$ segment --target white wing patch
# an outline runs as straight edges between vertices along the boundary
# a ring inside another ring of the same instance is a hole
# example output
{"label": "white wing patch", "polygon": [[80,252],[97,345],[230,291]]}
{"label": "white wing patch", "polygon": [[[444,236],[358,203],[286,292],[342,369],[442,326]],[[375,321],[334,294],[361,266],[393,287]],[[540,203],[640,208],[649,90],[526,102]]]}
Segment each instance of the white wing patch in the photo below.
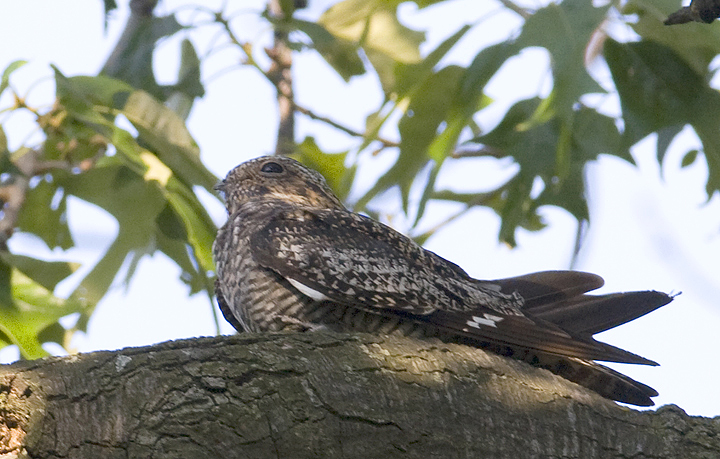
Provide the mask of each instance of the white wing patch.
{"label": "white wing patch", "polygon": [[286,278],[291,284],[294,287],[303,294],[317,301],[323,301],[329,299],[326,295],[301,283],[298,281],[290,278]]}
{"label": "white wing patch", "polygon": [[501,317],[487,313],[483,313],[483,317],[473,316],[471,320],[467,321],[467,325],[476,328],[480,328],[480,325],[483,325],[492,327],[496,327],[496,323],[502,321],[504,317]]}

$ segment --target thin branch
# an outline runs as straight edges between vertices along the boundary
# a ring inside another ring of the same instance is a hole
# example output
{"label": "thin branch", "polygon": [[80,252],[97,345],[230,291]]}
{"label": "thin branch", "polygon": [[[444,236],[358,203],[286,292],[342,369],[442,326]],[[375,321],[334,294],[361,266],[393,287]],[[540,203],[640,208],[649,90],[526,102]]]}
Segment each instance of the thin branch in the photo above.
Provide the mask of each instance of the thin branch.
{"label": "thin branch", "polygon": [[[291,79],[285,81],[286,84],[282,85],[271,72],[276,71],[281,67],[276,61],[276,55],[273,50],[266,50],[275,67],[267,71],[261,68],[252,56],[250,45],[239,40],[230,27],[229,20],[220,13],[217,13],[214,20],[223,27],[231,43],[241,48],[245,54],[246,57],[244,65],[250,65],[259,71],[275,87],[278,94],[278,103],[282,100],[290,101],[292,112],[297,111],[310,118],[327,124],[354,137],[366,138],[366,134],[343,125],[327,117],[320,115],[305,107],[299,105],[295,102],[292,91]],[[382,144],[382,149],[390,147],[399,147],[400,143],[379,137],[375,139]],[[280,145],[279,138],[278,140],[278,146]],[[280,127],[278,134],[280,137]]]}
{"label": "thin branch", "polygon": [[492,147],[486,146],[482,146],[472,147],[466,146],[459,149],[454,150],[451,157],[456,158],[479,157],[487,157],[502,158],[508,156],[505,152],[499,149]]}
{"label": "thin branch", "polygon": [[[365,134],[348,127],[340,124],[326,117],[319,115],[304,107],[300,106],[295,103],[294,105],[294,109],[303,114],[315,120],[323,122],[331,126],[352,136],[364,138]],[[379,137],[376,140],[383,144],[386,147],[400,147],[399,143]]]}
{"label": "thin branch", "polygon": [[499,0],[501,4],[507,8],[513,11],[519,15],[524,19],[528,20],[527,19],[532,16],[530,12],[509,0]]}

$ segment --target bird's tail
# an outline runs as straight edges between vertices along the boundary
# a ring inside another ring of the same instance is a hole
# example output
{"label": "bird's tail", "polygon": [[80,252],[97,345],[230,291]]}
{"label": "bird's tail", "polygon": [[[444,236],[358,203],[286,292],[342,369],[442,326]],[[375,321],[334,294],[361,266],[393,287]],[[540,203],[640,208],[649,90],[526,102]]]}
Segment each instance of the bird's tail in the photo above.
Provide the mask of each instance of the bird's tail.
{"label": "bird's tail", "polygon": [[604,397],[616,401],[639,406],[652,406],[655,404],[650,398],[659,395],[654,389],[612,369],[591,361],[569,357],[541,356],[535,366],[544,368],[562,377],[592,390]]}

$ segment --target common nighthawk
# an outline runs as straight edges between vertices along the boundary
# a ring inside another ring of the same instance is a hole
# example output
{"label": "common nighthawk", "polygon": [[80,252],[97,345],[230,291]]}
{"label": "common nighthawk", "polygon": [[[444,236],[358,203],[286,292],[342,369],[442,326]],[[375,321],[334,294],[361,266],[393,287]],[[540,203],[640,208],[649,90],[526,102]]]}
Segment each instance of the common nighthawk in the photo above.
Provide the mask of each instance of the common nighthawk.
{"label": "common nighthawk", "polygon": [[603,280],[598,275],[572,271],[548,271],[506,279],[486,281],[469,277],[460,267],[419,246],[409,238],[372,219],[347,210],[319,174],[286,157],[271,156],[254,159],[235,167],[217,188],[224,193],[229,217],[217,236],[213,249],[217,264],[216,292],[223,315],[239,331],[302,331],[324,329],[342,332],[398,333],[409,336],[438,338],[484,348],[546,369],[589,388],[610,399],[641,406],[651,406],[656,390],[592,361],[596,360],[653,365],[657,363],[616,347],[594,340],[592,335],[627,322],[669,303],[673,297],[660,292],[648,291],[593,296],[585,293],[603,286]]}

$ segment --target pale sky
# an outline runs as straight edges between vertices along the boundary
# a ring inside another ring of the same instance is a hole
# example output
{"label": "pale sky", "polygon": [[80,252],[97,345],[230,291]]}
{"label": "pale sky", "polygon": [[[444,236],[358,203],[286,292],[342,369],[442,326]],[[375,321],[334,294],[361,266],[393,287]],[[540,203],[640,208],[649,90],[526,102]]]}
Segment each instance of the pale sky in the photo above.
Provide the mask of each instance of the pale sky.
{"label": "pale sky", "polygon": [[[720,343],[720,271],[717,264],[719,251],[720,205],[716,196],[708,202],[704,190],[708,170],[701,158],[685,170],[678,167],[683,154],[698,139],[688,130],[670,151],[661,170],[654,157],[654,140],[650,137],[633,151],[638,167],[605,155],[587,168],[592,224],[575,269],[598,273],[607,280],[603,292],[651,289],[682,293],[673,303],[647,316],[595,337],[659,362],[661,367],[617,365],[617,369],[659,390],[656,405],[675,403],[693,415],[720,415],[720,399],[714,394],[720,375],[714,353]],[[0,37],[6,46],[0,47],[0,71],[17,58],[31,61],[11,82],[22,94],[33,86],[28,103],[42,106],[52,103],[54,91],[49,64],[56,64],[67,76],[97,74],[123,26],[127,12],[125,0],[104,35],[100,0],[9,2],[0,7]],[[214,334],[209,302],[202,294],[187,298],[188,288],[177,280],[180,271],[160,254],[143,259],[128,291],[118,285],[99,305],[86,334],[77,336],[73,344],[82,352],[151,344],[165,340]],[[210,80],[205,98],[197,101],[188,126],[201,148],[204,162],[220,177],[238,163],[274,150],[276,119],[273,90],[251,69],[241,69]],[[566,212],[556,208],[543,208],[549,227],[538,233],[519,231],[517,249],[511,250],[497,242],[499,219],[488,209],[475,209],[429,240],[426,246],[479,278],[499,278],[541,270],[569,268],[576,223]],[[380,103],[381,95],[373,76],[358,78],[347,85],[328,71],[313,71],[321,59],[307,52],[295,58],[295,89],[299,103],[360,130],[368,113]],[[19,234],[10,239],[13,251],[82,261],[86,272],[118,232],[114,220],[103,211],[75,200],[69,206],[71,228],[79,246],[66,254],[50,254],[29,237]],[[530,50],[507,65],[501,77],[494,80],[488,90],[498,102],[478,119],[484,128],[491,128],[512,101],[530,96],[548,86],[547,55],[541,50]],[[491,3],[468,0],[456,4],[462,15],[435,9],[415,14],[413,5],[402,5],[404,17],[413,27],[430,28],[428,50],[465,22],[477,21],[486,11],[499,9]],[[506,172],[511,163],[482,159],[469,162],[447,161],[437,185],[470,190],[489,186],[495,175]],[[471,32],[449,59],[466,65],[479,45],[499,40],[517,26],[517,19],[511,14],[497,14]],[[357,144],[347,137],[298,117],[298,140],[311,133],[327,151],[340,151]],[[179,39],[168,40],[160,47],[156,69],[171,82],[176,72]],[[27,115],[7,119],[3,113],[0,117],[13,148],[27,141],[32,125]],[[270,30],[247,14],[238,26],[243,38],[267,44]],[[238,55],[229,50],[210,59],[203,68],[203,81],[236,61]],[[364,179],[380,175],[394,158],[389,155],[369,161],[362,171]],[[204,201],[218,225],[226,218],[221,203],[206,195]],[[453,206],[433,205],[426,226],[453,212]],[[229,10],[260,10],[264,1],[231,1]],[[190,35],[200,51],[206,50],[213,33]],[[398,207],[393,191],[376,201],[391,210]],[[303,13],[312,19],[330,1],[310,1],[314,9]],[[4,362],[17,358],[17,352],[7,348],[0,353]],[[161,11],[172,11],[182,1],[162,3]],[[391,222],[401,230],[407,229],[402,218]],[[0,99],[0,109],[11,104],[7,95]],[[384,136],[397,139],[397,132],[388,128]],[[231,334],[232,328],[223,322],[222,331]],[[612,111],[612,99],[603,108]],[[61,352],[60,348],[49,346],[50,352]],[[76,280],[61,286],[68,290]]]}

